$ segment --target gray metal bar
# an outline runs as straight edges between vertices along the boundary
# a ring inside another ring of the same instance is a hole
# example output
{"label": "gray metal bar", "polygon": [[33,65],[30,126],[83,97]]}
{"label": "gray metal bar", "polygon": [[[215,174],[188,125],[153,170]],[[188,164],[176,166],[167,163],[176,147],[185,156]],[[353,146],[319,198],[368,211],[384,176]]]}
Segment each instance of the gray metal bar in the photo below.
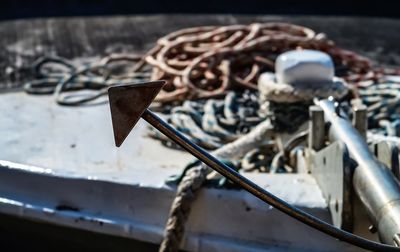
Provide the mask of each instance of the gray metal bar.
{"label": "gray metal bar", "polygon": [[354,126],[359,132],[363,138],[366,138],[367,127],[368,125],[367,114],[367,110],[366,106],[361,104],[356,104],[358,105],[354,106],[353,117],[353,124]]}
{"label": "gray metal bar", "polygon": [[350,153],[358,164],[358,166],[354,173],[353,184],[355,190],[368,212],[371,219],[378,229],[380,238],[384,243],[398,246],[396,240],[400,231],[400,185],[388,169],[381,164],[370,151],[363,136],[356,130],[348,120],[338,115],[332,100],[322,100],[317,103],[324,111],[325,117],[331,124],[331,128],[335,133],[336,137],[345,143]]}
{"label": "gray metal bar", "polygon": [[325,142],[325,127],[324,114],[322,109],[318,106],[313,105],[315,106],[310,106],[309,111],[310,115],[309,132],[310,132],[309,139],[309,147],[316,151],[317,151],[321,150],[324,146]]}

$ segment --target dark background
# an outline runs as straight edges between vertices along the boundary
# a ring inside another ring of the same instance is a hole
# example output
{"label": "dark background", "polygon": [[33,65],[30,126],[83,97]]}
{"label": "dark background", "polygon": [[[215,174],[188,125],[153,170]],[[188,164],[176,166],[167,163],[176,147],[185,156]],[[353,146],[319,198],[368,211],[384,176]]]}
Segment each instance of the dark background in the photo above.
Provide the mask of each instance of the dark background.
{"label": "dark background", "polygon": [[280,15],[313,15],[364,16],[387,17],[398,17],[400,14],[400,8],[394,3],[397,1],[375,1],[367,0],[363,1],[341,0],[332,1],[300,0],[204,0],[149,0],[145,1],[125,0],[0,0],[0,20],[41,17],[74,16],[108,15],[127,14],[146,14],[169,13],[194,13],[198,14],[205,13],[257,14]]}

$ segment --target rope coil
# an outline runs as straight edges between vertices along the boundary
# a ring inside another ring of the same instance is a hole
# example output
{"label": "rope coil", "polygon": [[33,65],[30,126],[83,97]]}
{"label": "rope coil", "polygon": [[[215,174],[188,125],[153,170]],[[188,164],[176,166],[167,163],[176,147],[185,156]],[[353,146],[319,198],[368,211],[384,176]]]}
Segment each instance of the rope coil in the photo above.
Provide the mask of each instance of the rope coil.
{"label": "rope coil", "polygon": [[[324,51],[330,55],[340,70],[337,75],[352,83],[373,80],[382,75],[383,69],[373,69],[370,60],[355,53],[339,48],[323,34],[318,34],[308,28],[296,25],[284,23],[268,23],[262,24],[256,23],[248,25],[211,26],[183,29],[169,34],[159,39],[154,47],[143,55],[120,54],[108,56],[92,63],[77,67],[72,62],[58,57],[45,57],[37,61],[33,66],[33,71],[37,79],[25,85],[25,89],[28,93],[41,94],[55,93],[56,100],[59,104],[73,106],[91,102],[103,96],[107,88],[112,85],[121,84],[147,79],[156,80],[164,79],[168,82],[154,101],[162,103],[179,102],[190,99],[213,98],[224,97],[229,90],[257,89],[257,81],[260,73],[273,70],[276,57],[283,52],[295,49],[312,49]],[[64,97],[64,92],[88,89],[96,92],[84,97]],[[109,65],[125,62],[126,71],[122,74],[114,74]],[[55,73],[43,71],[44,67],[52,64],[61,65],[67,70]]]}
{"label": "rope coil", "polygon": [[[344,79],[354,87],[353,94],[361,99],[368,107],[368,116],[372,127],[384,134],[395,135],[399,132],[399,80],[390,79],[388,75],[400,75],[400,69],[373,68],[370,60],[355,53],[339,48],[323,34],[318,34],[308,28],[284,23],[219,26],[209,26],[184,29],[171,33],[158,40],[156,45],[143,56],[125,54],[109,56],[89,64],[78,66],[64,59],[53,57],[47,57],[40,59],[34,64],[33,69],[37,79],[25,85],[27,93],[42,94],[54,93],[59,104],[73,106],[94,102],[105,94],[109,86],[146,80],[166,79],[167,83],[155,101],[164,104],[176,102],[184,104],[180,107],[173,108],[169,122],[180,126],[180,130],[197,143],[214,150],[214,154],[221,158],[229,160],[245,156],[242,165],[249,170],[255,170],[255,161],[271,167],[262,169],[266,171],[279,171],[282,159],[286,156],[285,150],[278,150],[275,158],[267,157],[257,159],[260,153],[256,147],[269,146],[265,142],[274,131],[292,131],[307,119],[307,114],[300,113],[309,105],[281,106],[277,103],[259,104],[249,102],[250,98],[239,101],[230,90],[257,90],[257,81],[261,72],[273,71],[275,58],[282,52],[295,49],[313,49],[326,52],[332,57],[337,69],[336,75]],[[200,165],[187,170],[181,179],[166,228],[164,240],[159,251],[178,251],[184,232],[185,222],[190,212],[190,206],[205,180],[214,176],[206,166]],[[241,122],[251,132],[246,135],[236,129],[228,128]],[[125,71],[121,74],[110,66],[116,63],[123,63]],[[57,65],[64,69],[56,71],[46,71],[48,65]],[[204,98],[225,98],[225,100],[191,101]],[[237,105],[242,109],[251,108],[242,115],[238,115]],[[91,94],[82,96],[74,93],[89,90]],[[299,116],[297,121],[292,121],[291,114]],[[254,116],[254,121],[246,121],[250,114]],[[302,140],[304,136],[300,135],[294,142]],[[258,112],[264,108],[267,115]],[[268,120],[262,120],[269,116]]]}

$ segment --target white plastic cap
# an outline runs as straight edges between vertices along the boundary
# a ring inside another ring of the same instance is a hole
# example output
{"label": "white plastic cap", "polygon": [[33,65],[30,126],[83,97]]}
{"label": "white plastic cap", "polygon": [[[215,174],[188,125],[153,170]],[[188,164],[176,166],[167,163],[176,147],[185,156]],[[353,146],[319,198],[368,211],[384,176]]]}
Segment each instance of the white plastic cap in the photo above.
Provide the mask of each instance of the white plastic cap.
{"label": "white plastic cap", "polygon": [[298,83],[307,83],[311,84],[318,83],[325,83],[333,80],[334,74],[334,66],[331,57],[327,54],[320,51],[312,50],[297,50],[283,53],[276,59],[275,69],[276,79],[278,83],[285,83],[295,85]]}

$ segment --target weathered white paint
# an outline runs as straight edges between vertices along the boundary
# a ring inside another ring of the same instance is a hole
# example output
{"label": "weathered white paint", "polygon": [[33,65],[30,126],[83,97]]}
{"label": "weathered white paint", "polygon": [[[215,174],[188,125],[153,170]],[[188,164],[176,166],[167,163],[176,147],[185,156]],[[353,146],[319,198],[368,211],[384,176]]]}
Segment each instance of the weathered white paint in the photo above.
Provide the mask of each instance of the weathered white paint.
{"label": "weathered white paint", "polygon": [[[0,131],[0,159],[47,168],[58,174],[130,183],[147,184],[151,179],[151,184],[162,185],[165,177],[175,174],[181,171],[185,164],[192,160],[191,156],[181,151],[166,149],[157,141],[143,136],[146,131],[146,124],[142,119],[121,148],[115,148],[109,110],[108,105],[76,108],[57,106],[51,96],[30,96],[23,93],[9,93],[0,95],[1,116]],[[152,171],[157,171],[150,176],[142,171]]]}
{"label": "weathered white paint", "polygon": [[[55,105],[50,97],[40,97],[30,96],[20,93],[10,93],[1,95],[0,154],[0,166],[0,212],[37,220],[157,243],[161,242],[163,230],[167,217],[169,208],[174,196],[175,188],[164,184],[165,179],[170,175],[179,173],[187,162],[192,159],[188,154],[162,147],[157,141],[142,137],[146,127],[142,124],[134,130],[121,149],[114,148],[108,105],[80,108],[68,108]],[[231,190],[204,189],[195,203],[187,225],[187,231],[182,248],[191,251],[282,251],[290,250],[307,251],[357,251],[357,249],[336,241],[288,217],[244,191]],[[327,221],[331,220],[330,215],[315,180],[309,174],[296,174],[276,175],[251,173],[245,175],[264,188],[293,204]],[[65,206],[69,207],[76,210],[66,210]]]}

